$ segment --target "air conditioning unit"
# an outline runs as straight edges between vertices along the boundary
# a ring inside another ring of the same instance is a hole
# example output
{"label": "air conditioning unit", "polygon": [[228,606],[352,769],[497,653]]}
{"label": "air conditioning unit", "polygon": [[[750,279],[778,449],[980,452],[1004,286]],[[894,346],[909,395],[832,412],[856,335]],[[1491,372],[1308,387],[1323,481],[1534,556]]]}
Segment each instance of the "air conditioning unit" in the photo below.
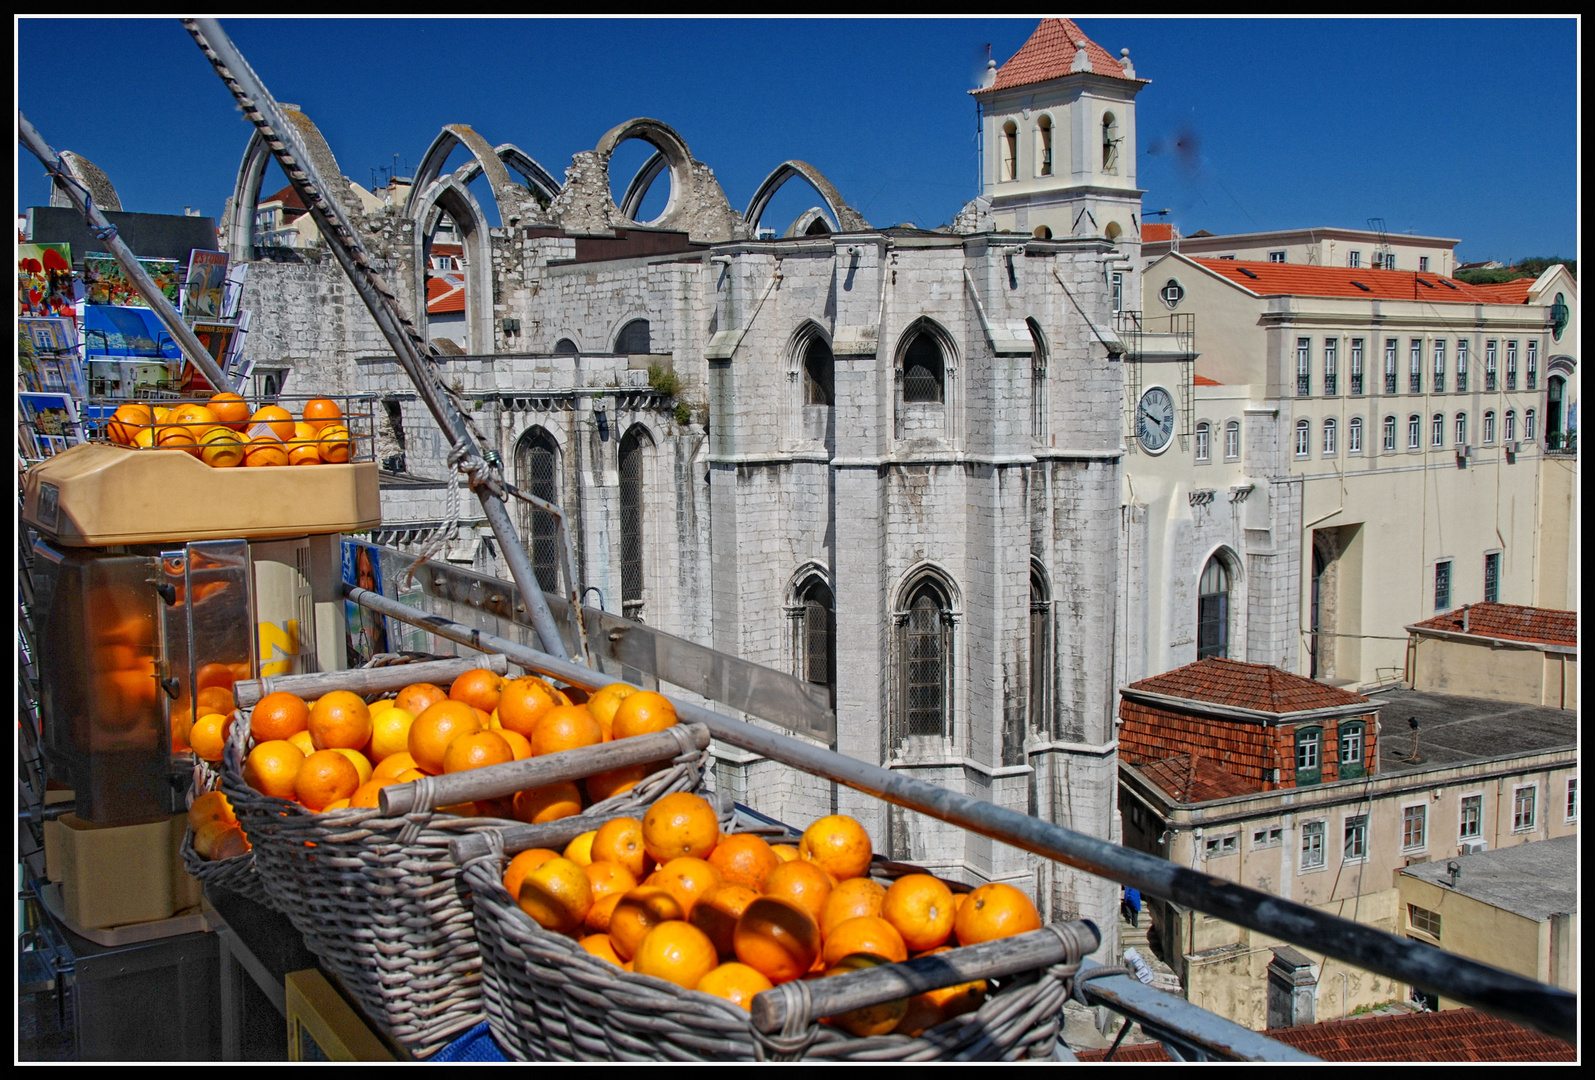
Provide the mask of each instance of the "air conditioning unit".
{"label": "air conditioning unit", "polygon": [[1456,446],[1456,453],[1459,463],[1466,462],[1470,455],[1470,446],[1466,444],[1460,444]]}
{"label": "air conditioning unit", "polygon": [[1460,855],[1467,855],[1479,853],[1489,850],[1487,841],[1480,839],[1463,841],[1460,848]]}

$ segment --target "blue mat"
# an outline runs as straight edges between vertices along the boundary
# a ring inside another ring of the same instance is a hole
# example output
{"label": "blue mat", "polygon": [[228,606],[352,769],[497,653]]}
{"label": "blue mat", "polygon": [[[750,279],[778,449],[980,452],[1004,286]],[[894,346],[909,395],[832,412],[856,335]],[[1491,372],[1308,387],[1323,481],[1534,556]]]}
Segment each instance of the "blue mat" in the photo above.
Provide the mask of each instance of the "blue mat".
{"label": "blue mat", "polygon": [[488,1023],[484,1020],[427,1060],[434,1062],[504,1062],[508,1060],[491,1036]]}

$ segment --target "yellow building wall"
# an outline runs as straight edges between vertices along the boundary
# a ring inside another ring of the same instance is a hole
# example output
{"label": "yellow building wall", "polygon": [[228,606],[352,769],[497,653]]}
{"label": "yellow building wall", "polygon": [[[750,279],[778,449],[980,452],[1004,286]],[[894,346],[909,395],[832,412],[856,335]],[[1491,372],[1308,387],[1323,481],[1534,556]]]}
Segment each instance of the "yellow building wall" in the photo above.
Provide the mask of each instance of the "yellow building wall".
{"label": "yellow building wall", "polygon": [[1578,516],[1577,483],[1577,458],[1545,455],[1540,462],[1541,490],[1539,544],[1534,599],[1534,605],[1560,610],[1576,610],[1578,606],[1577,589],[1577,538]]}
{"label": "yellow building wall", "polygon": [[[1394,932],[1497,967],[1547,983],[1558,977],[1563,988],[1576,988],[1573,969],[1564,963],[1554,965],[1560,970],[1553,972],[1552,922],[1531,920],[1431,882],[1403,874],[1397,876],[1400,928]],[[1408,904],[1439,913],[1441,921],[1439,938],[1412,928]],[[1441,997],[1441,1008],[1463,1008],[1460,1003]],[[1568,946],[1576,950],[1576,930]]]}
{"label": "yellow building wall", "polygon": [[[1419,636],[1414,651],[1413,689],[1527,704],[1555,704],[1546,700],[1548,661],[1555,659],[1537,650],[1492,647],[1488,642],[1472,642]],[[1560,675],[1558,670],[1556,686],[1559,695]]]}

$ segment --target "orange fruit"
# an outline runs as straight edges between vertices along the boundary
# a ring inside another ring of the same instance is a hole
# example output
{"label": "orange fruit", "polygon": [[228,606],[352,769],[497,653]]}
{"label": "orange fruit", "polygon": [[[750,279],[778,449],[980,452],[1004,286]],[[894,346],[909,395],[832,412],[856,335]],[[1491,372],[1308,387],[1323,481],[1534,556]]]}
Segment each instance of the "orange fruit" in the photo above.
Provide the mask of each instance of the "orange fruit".
{"label": "orange fruit", "polygon": [[1000,883],[991,883],[972,890],[959,908],[955,919],[954,928],[961,945],[971,945],[1012,936],[1041,928],[1042,924],[1037,908],[1026,895],[1012,886]]}
{"label": "orange fruit", "polygon": [[[906,998],[889,1001],[862,1007],[826,1018],[833,1024],[859,1037],[884,1035],[893,1031],[905,1017],[907,1009]],[[885,958],[867,953],[855,953],[842,958],[825,972],[825,978],[879,966],[888,962]]]}
{"label": "orange fruit", "polygon": [[588,877],[592,889],[595,902],[611,895],[623,895],[638,886],[639,882],[624,866],[610,862],[596,862],[587,864],[583,868]]}
{"label": "orange fruit", "polygon": [[204,760],[212,762],[221,762],[226,742],[232,723],[231,715],[212,713],[200,717],[191,727],[185,740],[198,756]]}
{"label": "orange fruit", "polygon": [[448,697],[453,700],[462,701],[489,714],[498,707],[502,687],[505,681],[503,677],[487,669],[474,669],[459,676],[450,687]]}
{"label": "orange fruit", "polygon": [[251,847],[245,834],[240,826],[235,825],[216,838],[210,858],[215,861],[238,857],[250,853]]}
{"label": "orange fruit", "polygon": [[879,916],[887,889],[870,878],[858,877],[839,883],[831,892],[822,910],[819,921],[823,933],[828,937],[836,925],[849,919],[861,916]]}
{"label": "orange fruit", "polygon": [[632,958],[641,942],[652,929],[665,922],[684,918],[680,906],[668,892],[660,887],[643,885],[624,894],[615,906],[610,917],[608,933],[618,954],[628,959]]}
{"label": "orange fruit", "polygon": [[784,845],[773,845],[772,850],[782,862],[788,862],[800,859],[801,857],[798,850],[795,846],[783,844]]}
{"label": "orange fruit", "polygon": [[642,823],[635,818],[624,817],[608,820],[596,830],[591,848],[591,856],[594,861],[611,861],[622,865],[635,877],[640,879],[644,874],[647,860],[642,831]]}
{"label": "orange fruit", "polygon": [[131,445],[136,448],[143,449],[155,449],[154,434],[156,429],[152,427],[143,427],[135,430]]}
{"label": "orange fruit", "polygon": [[196,713],[203,716],[210,712],[231,714],[237,706],[230,688],[221,686],[209,686],[199,690],[195,700]]}
{"label": "orange fruit", "polygon": [[295,733],[287,740],[307,756],[316,751],[312,738],[307,729]]}
{"label": "orange fruit", "polygon": [[194,402],[185,402],[171,409],[166,419],[166,423],[188,425],[196,435],[202,430],[218,424],[220,419],[207,407]]}
{"label": "orange fruit", "polygon": [[597,933],[580,939],[579,945],[590,954],[613,964],[618,967],[622,966],[625,962],[616,951],[607,933]]}
{"label": "orange fruit", "polygon": [[360,785],[359,773],[355,765],[335,749],[323,749],[305,758],[296,775],[294,787],[298,800],[312,810],[321,811],[331,803],[352,796]]}
{"label": "orange fruit", "polygon": [[290,466],[321,464],[320,448],[317,432],[309,425],[304,423],[296,423],[293,437],[285,442],[285,448],[288,453]]}
{"label": "orange fruit", "polygon": [[830,933],[825,935],[823,953],[827,967],[833,967],[845,957],[858,952],[883,957],[892,962],[900,962],[908,959],[908,950],[901,936],[889,922],[877,916],[860,916],[838,923]]}
{"label": "orange fruit", "polygon": [[719,872],[726,882],[743,885],[757,893],[762,892],[768,875],[782,863],[764,839],[751,834],[734,834],[722,837],[709,857],[709,861]]}
{"label": "orange fruit", "polygon": [[410,783],[430,775],[415,768],[408,768],[394,775],[395,780],[400,783]]}
{"label": "orange fruit", "polygon": [[419,715],[410,727],[407,739],[408,751],[422,771],[435,775],[442,773],[444,757],[450,742],[455,738],[481,730],[482,726],[473,709],[464,703],[445,700],[432,705]]}
{"label": "orange fruit", "polygon": [[394,700],[394,707],[402,709],[417,717],[433,704],[447,699],[448,695],[440,688],[430,683],[419,683],[407,686],[400,691]]}
{"label": "orange fruit", "polygon": [[787,982],[801,977],[812,968],[821,951],[821,938],[818,925],[807,910],[787,900],[765,896],[751,902],[737,923],[733,936],[733,947],[738,960],[757,970],[774,983]]}
{"label": "orange fruit", "polygon": [[219,392],[212,396],[208,402],[207,407],[218,423],[236,431],[242,431],[247,425],[250,415],[249,405],[237,393]]}
{"label": "orange fruit", "polygon": [[230,468],[240,466],[244,461],[247,449],[247,442],[238,433],[225,426],[215,426],[203,434],[198,441],[200,459],[206,464],[214,468]]}
{"label": "orange fruit", "polygon": [[613,715],[613,738],[618,739],[657,732],[672,726],[677,722],[675,710],[669,701],[661,695],[650,691],[637,691],[623,698]]}
{"label": "orange fruit", "polygon": [[382,712],[395,707],[395,702],[391,699],[384,698],[367,704],[368,710],[373,719],[380,715]]}
{"label": "orange fruit", "polygon": [[520,907],[544,928],[559,933],[567,933],[579,927],[592,903],[591,885],[583,869],[567,859],[557,857],[544,862],[527,873],[522,881],[517,899]]}
{"label": "orange fruit", "polygon": [[[942,1021],[977,1010],[984,1000],[987,986],[983,979],[922,993],[909,998],[907,1002],[907,1014],[895,1031],[913,1037]],[[950,951],[950,946],[940,946],[921,955],[929,955]]]}
{"label": "orange fruit", "polygon": [[379,712],[374,705],[370,707],[372,730],[368,754],[372,760],[379,763],[392,755],[407,751],[409,730],[415,719],[414,715],[403,709],[395,707],[390,704]]}
{"label": "orange fruit", "polygon": [[518,792],[513,797],[512,811],[515,819],[530,824],[538,824],[578,815],[582,809],[580,791],[573,782],[560,782],[554,784]]}
{"label": "orange fruit", "polygon": [[673,858],[685,856],[707,859],[719,840],[719,824],[717,814],[706,800],[689,792],[678,792],[664,797],[653,804],[645,814],[643,821],[643,841],[648,855],[661,864]]}
{"label": "orange fruit", "polygon": [[764,894],[787,900],[799,905],[813,917],[817,924],[835,884],[819,866],[800,860],[795,860],[778,866],[766,879]]}
{"label": "orange fruit", "polygon": [[348,428],[339,424],[332,423],[320,428],[320,451],[323,461],[330,463],[347,463],[353,455],[353,445],[352,436]]}
{"label": "orange fruit", "polygon": [[385,756],[373,769],[373,779],[393,779],[408,770],[415,771],[416,767],[414,760],[408,752],[402,751]]}
{"label": "orange fruit", "polygon": [[318,398],[306,403],[303,410],[303,417],[304,421],[318,431],[327,425],[335,421],[341,420],[343,415],[340,408],[336,402],[330,399]]}
{"label": "orange fruit", "polygon": [[359,695],[346,691],[332,691],[319,698],[310,710],[307,727],[318,750],[338,748],[360,750],[370,742],[373,728],[368,709]]}
{"label": "orange fruit", "polygon": [[511,897],[518,899],[521,883],[527,873],[553,858],[559,857],[558,853],[548,849],[536,848],[522,851],[513,857],[507,865],[503,879],[504,887]]}
{"label": "orange fruit", "polygon": [[348,808],[351,802],[350,798],[342,798],[326,805],[322,808],[322,812],[330,811]]}
{"label": "orange fruit", "polygon": [[283,443],[268,434],[252,437],[245,448],[244,467],[280,467],[289,465],[288,453]]}
{"label": "orange fruit", "polygon": [[196,829],[207,821],[215,819],[223,820],[229,823],[236,823],[236,815],[224,793],[219,790],[212,790],[195,798],[188,812],[188,825]]}
{"label": "orange fruit", "polygon": [[719,957],[712,942],[702,931],[684,921],[674,920],[660,923],[643,938],[632,957],[635,973],[663,979],[689,990],[694,989],[702,979],[719,965]]}
{"label": "orange fruit", "polygon": [[800,855],[805,859],[818,865],[838,881],[860,876],[867,872],[872,858],[872,847],[868,834],[856,820],[845,815],[830,815],[816,821],[805,830],[798,846]]}
{"label": "orange fruit", "polygon": [[148,429],[154,422],[154,416],[149,406],[138,403],[128,403],[120,406],[113,412],[111,421],[107,424],[106,433],[114,442],[124,445],[133,445],[139,429]]}
{"label": "orange fruit", "polygon": [[217,839],[224,834],[239,827],[236,822],[230,822],[220,818],[211,818],[195,828],[192,844],[196,853],[206,860],[213,858],[214,850]]}
{"label": "orange fruit", "polygon": [[542,714],[527,737],[534,757],[598,744],[602,742],[602,729],[583,706],[555,706]]}
{"label": "orange fruit", "polygon": [[714,866],[705,860],[691,857],[678,857],[665,863],[649,878],[649,882],[666,889],[680,904],[686,917],[690,918],[693,908],[703,894],[722,883],[721,876]]}
{"label": "orange fruit", "polygon": [[576,836],[566,847],[562,855],[585,867],[590,865],[594,862],[591,852],[593,841],[596,836],[596,829]]}
{"label": "orange fruit", "polygon": [[[655,765],[644,763],[605,771],[586,778],[584,785],[592,802],[596,803],[629,791],[649,776],[655,769]],[[662,765],[667,763],[655,763]]]}
{"label": "orange fruit", "polygon": [[258,436],[267,435],[279,441],[290,439],[294,434],[294,421],[289,412],[281,407],[268,405],[259,409],[250,417],[247,432],[252,441]]}
{"label": "orange fruit", "polygon": [[557,692],[544,680],[531,676],[505,681],[501,686],[496,712],[503,727],[528,737],[543,714],[560,703]]}
{"label": "orange fruit", "polygon": [[944,944],[952,931],[954,916],[953,893],[943,882],[928,874],[910,874],[896,880],[885,893],[880,915],[900,933],[907,948],[916,953],[935,948]]}
{"label": "orange fruit", "polygon": [[724,883],[708,890],[698,898],[689,915],[688,921],[708,935],[722,957],[734,956],[734,933],[736,925],[747,908],[759,895],[753,890],[738,884]]}
{"label": "orange fruit", "polygon": [[[268,740],[257,744],[247,757],[243,769],[243,778],[250,787],[263,795],[288,800],[295,799],[295,779],[307,756],[285,740]],[[345,762],[349,769],[353,773],[353,766]]]}
{"label": "orange fruit", "polygon": [[500,797],[495,799],[477,800],[474,804],[476,818],[496,818],[506,821],[513,821],[513,797]]}
{"label": "orange fruit", "polygon": [[529,741],[523,736],[517,732],[501,728],[493,730],[493,734],[499,736],[511,749],[514,760],[522,760],[531,757],[531,749]]}
{"label": "orange fruit", "polygon": [[584,921],[584,926],[598,933],[608,934],[613,913],[623,894],[615,893],[595,900]]}
{"label": "orange fruit", "polygon": [[763,974],[745,964],[733,961],[721,964],[702,978],[695,989],[722,998],[750,1011],[754,995],[773,988],[773,984]]}
{"label": "orange fruit", "polygon": [[350,807],[367,808],[376,808],[380,806],[378,794],[381,788],[394,784],[398,782],[395,778],[373,778],[365,780],[349,799]]}
{"label": "orange fruit", "polygon": [[195,685],[201,691],[212,688],[232,689],[237,678],[230,665],[219,663],[208,663],[202,665],[196,674]]}
{"label": "orange fruit", "polygon": [[625,683],[613,683],[591,694],[586,704],[589,711],[605,730],[612,735],[612,729],[614,713],[625,698],[636,692],[637,688]]}
{"label": "orange fruit", "polygon": [[351,762],[356,768],[362,785],[371,780],[374,770],[369,760],[362,752],[345,748],[334,748]]}
{"label": "orange fruit", "polygon": [[515,759],[509,744],[496,733],[485,730],[459,736],[449,743],[444,756],[444,773],[457,772],[490,765],[506,763]]}

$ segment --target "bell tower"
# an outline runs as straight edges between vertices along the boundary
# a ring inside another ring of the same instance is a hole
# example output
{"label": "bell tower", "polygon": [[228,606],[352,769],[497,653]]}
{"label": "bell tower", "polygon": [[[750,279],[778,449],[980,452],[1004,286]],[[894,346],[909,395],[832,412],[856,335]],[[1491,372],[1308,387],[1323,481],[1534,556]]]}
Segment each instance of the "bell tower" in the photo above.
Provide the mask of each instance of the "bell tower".
{"label": "bell tower", "polygon": [[[983,86],[971,92],[979,105],[983,142],[981,195],[991,203],[997,229],[1042,237],[1101,236],[1116,244],[1131,267],[1139,266],[1142,191],[1137,187],[1135,96],[1149,80],[1137,78],[1126,48],[1117,59],[1089,38],[1068,18],[1044,19],[1021,49],[1001,67],[989,62]],[[1135,274],[1125,271],[1126,289]]]}

